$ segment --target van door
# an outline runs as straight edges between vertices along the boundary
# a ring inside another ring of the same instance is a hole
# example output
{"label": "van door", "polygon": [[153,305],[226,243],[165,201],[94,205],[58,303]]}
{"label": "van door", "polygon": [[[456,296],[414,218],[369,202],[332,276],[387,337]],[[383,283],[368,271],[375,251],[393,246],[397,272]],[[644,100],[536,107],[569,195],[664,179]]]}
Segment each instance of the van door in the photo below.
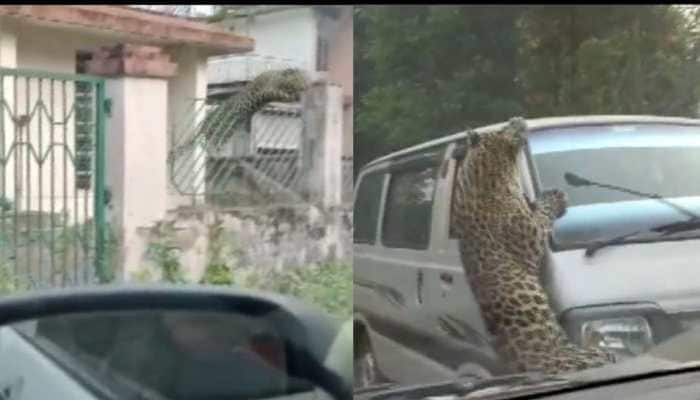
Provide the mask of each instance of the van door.
{"label": "van door", "polygon": [[[356,246],[357,251],[354,255],[355,286],[359,288],[355,291],[355,308],[362,312],[376,332],[391,339],[404,347],[419,351],[430,347],[430,321],[423,312],[425,292],[425,270],[432,261],[431,242],[431,230],[434,201],[439,169],[444,156],[444,146],[439,146],[391,162],[385,167],[388,174],[379,225],[379,237],[375,246]],[[360,291],[373,293],[362,299],[357,298]],[[378,362],[382,365],[381,354],[377,354]]]}
{"label": "van door", "polygon": [[380,286],[381,277],[377,268],[376,261],[380,253],[377,248],[379,240],[378,229],[385,196],[385,185],[389,177],[384,169],[362,172],[358,178],[358,184],[355,190],[354,208],[353,257],[353,278],[354,282],[353,305],[354,310],[366,316],[374,314],[383,315],[390,312],[396,299],[395,291]]}
{"label": "van door", "polygon": [[501,366],[497,357],[490,344],[490,340],[483,321],[479,306],[466,279],[459,251],[459,241],[449,230],[452,197],[457,165],[456,155],[465,150],[461,143],[453,143],[448,148],[444,164],[438,182],[436,197],[435,218],[433,226],[434,250],[433,267],[426,273],[426,304],[432,320],[433,334],[441,338],[446,348],[451,349],[440,362],[455,369],[468,363],[474,363],[486,368],[492,373],[497,372]]}

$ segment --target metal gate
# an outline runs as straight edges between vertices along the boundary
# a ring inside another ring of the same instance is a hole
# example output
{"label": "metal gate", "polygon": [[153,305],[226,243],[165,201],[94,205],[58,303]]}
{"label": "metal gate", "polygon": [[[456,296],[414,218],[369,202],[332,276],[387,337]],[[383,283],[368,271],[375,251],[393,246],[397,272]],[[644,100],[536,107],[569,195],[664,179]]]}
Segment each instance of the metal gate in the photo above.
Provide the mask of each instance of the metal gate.
{"label": "metal gate", "polygon": [[[106,250],[106,213],[104,180],[105,174],[105,107],[104,80],[86,75],[57,74],[34,71],[0,68],[0,96],[2,107],[0,114],[0,267],[3,273],[0,278],[25,287],[72,286],[109,280]],[[0,281],[0,285],[9,285]]]}
{"label": "metal gate", "polygon": [[304,202],[305,182],[303,163],[305,156],[302,143],[305,129],[301,105],[296,103],[271,103],[246,120],[236,112],[236,108],[226,101],[208,104],[206,99],[198,99],[188,103],[175,121],[170,132],[170,144],[169,169],[171,185],[179,194],[194,199],[203,198],[207,204],[220,207],[252,206],[264,204]]}

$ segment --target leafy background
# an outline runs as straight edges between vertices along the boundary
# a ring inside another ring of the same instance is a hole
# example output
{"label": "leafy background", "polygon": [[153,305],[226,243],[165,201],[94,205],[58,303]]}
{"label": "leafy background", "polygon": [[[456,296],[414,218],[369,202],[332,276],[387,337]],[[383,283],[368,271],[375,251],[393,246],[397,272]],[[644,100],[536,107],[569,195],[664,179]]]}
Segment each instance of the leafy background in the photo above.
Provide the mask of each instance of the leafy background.
{"label": "leafy background", "polygon": [[355,6],[354,72],[355,92],[355,171],[372,159],[407,146],[474,127],[503,121],[517,115],[532,118],[550,116],[604,114],[647,114],[696,117],[700,101],[700,61],[698,57],[698,10],[697,6],[659,5],[610,5],[512,6],[453,5],[447,6]]}

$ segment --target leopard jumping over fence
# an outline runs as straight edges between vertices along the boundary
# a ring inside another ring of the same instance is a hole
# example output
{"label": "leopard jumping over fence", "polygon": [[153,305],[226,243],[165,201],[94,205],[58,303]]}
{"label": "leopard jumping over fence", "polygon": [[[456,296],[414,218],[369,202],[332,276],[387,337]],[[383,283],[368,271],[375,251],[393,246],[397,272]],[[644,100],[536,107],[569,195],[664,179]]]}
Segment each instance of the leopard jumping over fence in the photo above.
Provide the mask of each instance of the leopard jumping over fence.
{"label": "leopard jumping over fence", "polygon": [[598,367],[615,361],[613,356],[599,349],[579,347],[569,340],[550,305],[548,295],[541,282],[540,273],[545,260],[546,241],[554,221],[566,212],[566,195],[558,190],[547,191],[531,205],[521,191],[516,159],[525,142],[526,124],[522,118],[514,118],[503,129],[482,134],[468,133],[465,158],[458,166],[452,203],[451,229],[459,239],[461,258],[467,279],[479,304],[488,330],[495,338],[495,349],[513,372],[537,371],[548,374],[557,374]]}
{"label": "leopard jumping over fence", "polygon": [[217,105],[214,109],[208,112],[192,137],[184,143],[178,145],[171,153],[171,157],[175,157],[186,151],[192,151],[197,144],[212,147],[220,146],[234,134],[241,126],[245,126],[253,115],[264,108],[270,103],[275,102],[289,103],[299,101],[302,94],[308,86],[307,78],[302,70],[291,68],[266,71],[258,75],[245,86],[239,93]]}

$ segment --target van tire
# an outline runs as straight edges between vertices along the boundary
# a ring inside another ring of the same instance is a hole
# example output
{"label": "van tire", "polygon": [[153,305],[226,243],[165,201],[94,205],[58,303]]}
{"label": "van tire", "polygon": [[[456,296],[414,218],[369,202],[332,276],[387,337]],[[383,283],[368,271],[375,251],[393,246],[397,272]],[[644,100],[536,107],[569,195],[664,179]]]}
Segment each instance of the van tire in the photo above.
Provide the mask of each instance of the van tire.
{"label": "van tire", "polygon": [[462,378],[473,378],[479,380],[483,379],[487,379],[493,377],[493,373],[486,368],[476,363],[463,363],[457,370],[457,377],[461,379]]}
{"label": "van tire", "polygon": [[356,323],[354,333],[355,340],[354,353],[354,376],[353,383],[354,389],[360,389],[380,384],[389,382],[381,372],[377,365],[376,358],[372,350],[372,347],[365,329],[362,325]]}

